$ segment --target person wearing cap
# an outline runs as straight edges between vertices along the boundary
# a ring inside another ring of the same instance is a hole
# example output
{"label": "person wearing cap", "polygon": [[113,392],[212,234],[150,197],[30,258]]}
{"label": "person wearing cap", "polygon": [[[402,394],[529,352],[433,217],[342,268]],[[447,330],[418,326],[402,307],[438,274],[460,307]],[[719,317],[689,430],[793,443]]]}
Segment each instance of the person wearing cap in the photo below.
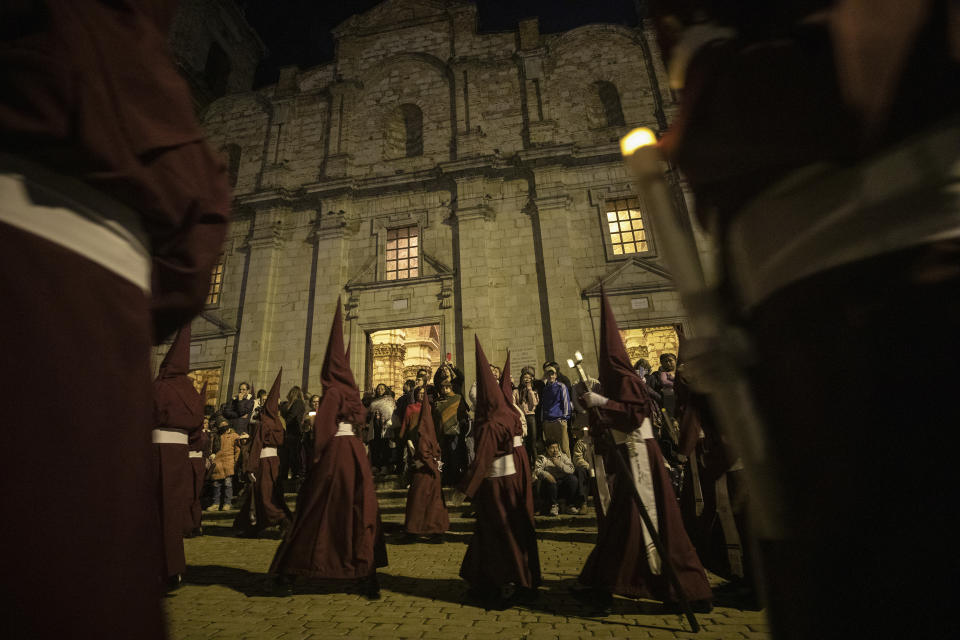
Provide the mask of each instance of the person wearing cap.
{"label": "person wearing cap", "polygon": [[541,393],[540,406],[542,430],[544,439],[558,442],[562,452],[569,457],[570,453],[569,438],[567,426],[574,409],[568,385],[560,380],[558,365],[554,362],[547,362],[544,366],[544,385]]}
{"label": "person wearing cap", "polygon": [[289,526],[292,515],[284,499],[282,479],[279,474],[279,461],[278,452],[284,441],[284,429],[280,419],[279,408],[280,384],[282,373],[281,369],[258,412],[258,419],[251,422],[253,429],[249,453],[245,458],[243,468],[251,483],[235,523],[244,537],[254,537],[267,528],[278,524],[283,531]]}
{"label": "person wearing cap", "polygon": [[441,451],[434,424],[433,409],[428,396],[422,400],[420,421],[417,430],[419,436],[416,440],[412,458],[412,476],[405,506],[405,517],[404,528],[409,539],[415,539],[419,536],[428,536],[431,543],[443,543],[443,535],[449,528],[449,517],[445,503],[442,489],[441,474],[444,464],[441,459]]}
{"label": "person wearing cap", "polygon": [[[601,289],[602,306],[600,351],[598,356],[600,391],[585,391],[580,400],[590,410],[591,434],[595,443],[602,443],[604,467],[615,475],[609,505],[599,526],[596,546],[591,552],[578,579],[586,589],[576,594],[602,613],[609,610],[613,593],[628,597],[660,599],[669,610],[674,610],[681,599],[665,575],[664,562],[669,562],[683,590],[683,595],[696,611],[710,611],[712,594],[704,569],[687,535],[660,449],[654,436],[650,417],[652,409],[644,384],[631,365],[606,293]],[[653,542],[654,533],[659,537],[668,556],[662,559]],[[648,530],[640,515],[640,508],[645,509],[655,529],[653,533]]]}
{"label": "person wearing cap", "polygon": [[187,373],[189,369],[190,326],[186,325],[179,332],[161,364],[158,376],[154,383],[154,405],[155,427],[152,433],[156,474],[159,481],[158,506],[163,537],[164,575],[169,590],[179,587],[186,569],[183,541],[185,516],[189,511],[193,493],[193,477],[188,452],[190,435],[202,430],[204,402]]}
{"label": "person wearing cap", "polygon": [[453,496],[453,504],[461,504],[465,498],[471,498],[478,515],[475,527],[460,569],[460,576],[470,585],[469,596],[477,599],[489,608],[506,609],[514,603],[533,600],[541,581],[535,531],[527,510],[524,492],[515,464],[514,425],[518,418],[506,401],[477,338],[475,338],[477,381],[475,411],[475,458]]}
{"label": "person wearing cap", "polygon": [[373,477],[368,457],[353,427],[364,423],[366,415],[344,348],[342,332],[342,309],[338,299],[321,373],[323,393],[314,421],[314,440],[312,460],[298,494],[296,514],[272,561],[269,572],[278,578],[279,583],[289,583],[296,576],[358,583],[367,599],[380,599],[376,569],[387,565],[387,554]]}

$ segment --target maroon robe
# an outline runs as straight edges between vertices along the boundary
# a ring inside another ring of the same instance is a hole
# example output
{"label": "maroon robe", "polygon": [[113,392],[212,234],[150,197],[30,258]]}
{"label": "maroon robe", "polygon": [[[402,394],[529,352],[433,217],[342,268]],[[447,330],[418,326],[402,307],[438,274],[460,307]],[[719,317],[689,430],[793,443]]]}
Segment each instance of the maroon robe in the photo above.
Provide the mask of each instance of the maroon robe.
{"label": "maroon robe", "polygon": [[513,584],[518,587],[535,588],[541,581],[535,531],[530,516],[520,474],[487,477],[495,458],[510,456],[515,459],[514,432],[512,413],[494,379],[488,362],[477,339],[476,350],[477,392],[475,434],[475,458],[461,483],[462,491],[472,499],[478,518],[460,569],[460,576],[476,589],[487,590]]}
{"label": "maroon robe", "polygon": [[[500,386],[508,407],[512,409],[515,419],[512,425],[512,430],[514,438],[514,460],[518,478],[518,482],[524,494],[524,499],[532,526],[535,522],[535,515],[534,496],[530,461],[522,440],[523,436],[523,423],[525,419],[518,411],[513,403],[513,398],[510,365],[510,354],[509,351],[501,375]],[[533,555],[537,560],[538,565],[535,573],[539,574],[539,566],[538,555]]]}
{"label": "maroon robe", "polygon": [[[284,499],[283,484],[279,476],[279,451],[284,439],[284,430],[279,418],[279,397],[282,368],[273,384],[260,414],[259,420],[253,423],[254,430],[249,452],[244,461],[244,472],[255,474],[255,479],[246,494],[235,523],[240,528],[251,535],[267,528],[282,523],[289,524],[292,515]],[[261,456],[264,447],[273,447],[278,452],[271,456]],[[254,514],[254,520],[250,518],[251,510]]]}
{"label": "maroon robe", "polygon": [[[587,560],[579,578],[580,583],[598,589],[631,597],[644,597],[673,602],[680,600],[666,576],[665,566],[658,575],[652,572],[646,552],[642,522],[631,469],[622,465],[630,459],[627,445],[620,445],[603,452],[606,471],[614,475],[610,505],[599,525],[597,543]],[[603,440],[605,431],[613,428],[626,434],[640,429],[651,410],[645,386],[631,366],[606,294],[602,291],[601,340],[599,358],[601,388],[610,398],[602,408],[591,411],[591,434],[595,441]],[[708,600],[713,597],[705,572],[687,535],[659,446],[653,437],[644,441],[653,482],[658,532],[669,559],[688,600]]]}
{"label": "maroon robe", "polygon": [[321,375],[324,392],[314,423],[313,457],[299,492],[294,520],[277,551],[269,573],[331,579],[352,579],[368,577],[388,563],[374,482],[367,453],[356,435],[338,435],[338,424],[360,425],[365,422],[365,412],[343,349],[341,305],[338,301]]}
{"label": "maroon robe", "polygon": [[422,403],[413,466],[411,484],[408,491],[405,509],[405,529],[409,534],[424,535],[442,534],[449,529],[449,516],[444,500],[441,482],[441,475],[438,463],[441,459],[441,451],[436,434],[429,397],[425,395]]}
{"label": "maroon robe", "polygon": [[185,325],[177,335],[160,368],[159,374],[154,383],[155,433],[159,431],[183,435],[184,443],[154,443],[154,461],[159,480],[158,502],[164,549],[164,575],[169,577],[185,573],[186,565],[183,544],[184,515],[189,512],[193,494],[193,475],[188,455],[188,434],[202,430],[203,409],[204,403],[187,374],[189,365],[190,325]]}
{"label": "maroon robe", "polygon": [[[68,637],[82,634],[105,638],[137,637],[146,640],[160,640],[165,636],[160,585],[161,543],[155,500],[157,477],[152,468],[152,408],[150,358],[151,326],[147,297],[130,282],[83,257],[24,231],[0,224],[0,291],[6,307],[0,339],[5,366],[0,367],[0,386],[19,402],[36,396],[38,389],[57,389],[58,405],[64,407],[69,428],[27,428],[12,417],[5,421],[4,438],[6,450],[24,455],[5,455],[0,480],[0,511],[6,524],[0,528],[0,548],[5,549],[0,576],[4,638]],[[43,467],[38,471],[38,455],[42,453]]]}
{"label": "maroon robe", "polygon": [[206,452],[210,444],[210,435],[201,429],[190,434],[188,442],[189,455],[196,451],[202,454],[198,457],[190,456],[189,460],[192,474],[193,486],[192,498],[184,527],[185,535],[193,532],[202,526],[202,510],[201,499],[206,476]]}

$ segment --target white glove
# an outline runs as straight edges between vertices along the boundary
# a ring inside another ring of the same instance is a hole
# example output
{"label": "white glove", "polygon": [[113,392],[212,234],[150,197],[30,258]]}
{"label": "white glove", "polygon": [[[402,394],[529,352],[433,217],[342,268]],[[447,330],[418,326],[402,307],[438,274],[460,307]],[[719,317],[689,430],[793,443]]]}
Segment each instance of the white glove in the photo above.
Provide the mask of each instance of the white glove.
{"label": "white glove", "polygon": [[592,391],[589,391],[581,396],[581,403],[588,408],[601,407],[605,405],[609,400],[608,398]]}
{"label": "white glove", "polygon": [[438,470],[441,472],[443,471],[443,465],[444,467],[442,460],[436,460]]}
{"label": "white glove", "polygon": [[452,506],[461,506],[464,502],[466,498],[466,494],[462,492],[458,489],[455,489],[452,495],[450,500]]}
{"label": "white glove", "polygon": [[251,482],[256,482],[256,477],[254,473],[249,471],[248,476]]}

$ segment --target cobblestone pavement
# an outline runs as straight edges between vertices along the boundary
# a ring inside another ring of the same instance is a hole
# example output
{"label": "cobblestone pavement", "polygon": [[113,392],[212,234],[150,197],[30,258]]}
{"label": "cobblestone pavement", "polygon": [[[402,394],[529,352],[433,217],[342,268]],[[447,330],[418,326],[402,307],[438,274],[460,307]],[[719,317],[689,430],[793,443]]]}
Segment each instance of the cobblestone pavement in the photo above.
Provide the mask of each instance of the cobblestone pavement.
{"label": "cobblestone pavement", "polygon": [[[333,592],[318,585],[298,586],[292,596],[271,591],[265,574],[279,542],[279,532],[269,530],[262,539],[236,538],[231,526],[235,512],[204,512],[204,537],[185,540],[188,569],[184,585],[166,599],[170,637],[176,640],[216,638],[297,639],[334,637],[487,640],[572,640],[578,638],[656,638],[755,639],[770,638],[765,613],[734,608],[718,600],[712,613],[696,615],[703,629],[694,635],[683,617],[661,612],[659,603],[615,598],[612,616],[592,617],[569,593],[596,537],[595,515],[536,518],[544,582],[539,603],[493,612],[463,602],[467,586],[457,575],[474,520],[462,517],[466,507],[451,509],[451,528],[442,544],[400,544],[406,492],[383,485],[378,491],[388,546],[389,566],[379,571],[383,599],[370,602],[360,595]],[[710,575],[714,587],[724,581]],[[295,495],[287,494],[292,509]]]}

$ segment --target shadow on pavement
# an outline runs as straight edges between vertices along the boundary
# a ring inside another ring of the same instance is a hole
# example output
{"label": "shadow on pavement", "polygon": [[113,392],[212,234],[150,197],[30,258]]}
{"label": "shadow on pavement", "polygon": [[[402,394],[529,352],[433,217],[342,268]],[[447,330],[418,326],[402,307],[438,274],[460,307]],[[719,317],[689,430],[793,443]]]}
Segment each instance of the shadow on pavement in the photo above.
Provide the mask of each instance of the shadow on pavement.
{"label": "shadow on pavement", "polygon": [[184,580],[186,585],[207,586],[220,585],[241,593],[249,597],[288,597],[289,594],[273,588],[272,577],[267,574],[252,572],[244,569],[219,565],[188,565]]}
{"label": "shadow on pavement", "polygon": [[[582,604],[572,596],[570,588],[577,583],[574,578],[559,580],[544,580],[540,590],[540,597],[535,603],[517,604],[514,608],[546,613],[560,616],[582,618],[604,624],[624,625],[631,627],[678,632],[687,630],[679,626],[673,627],[654,624],[644,624],[637,621],[630,622],[619,617],[615,620],[592,616]],[[431,579],[392,575],[381,570],[378,575],[383,590],[412,596],[482,608],[480,603],[471,601],[467,595],[467,583],[458,579]],[[665,615],[661,604],[657,603],[614,598],[611,616]],[[385,593],[383,598],[389,598],[389,594]]]}

